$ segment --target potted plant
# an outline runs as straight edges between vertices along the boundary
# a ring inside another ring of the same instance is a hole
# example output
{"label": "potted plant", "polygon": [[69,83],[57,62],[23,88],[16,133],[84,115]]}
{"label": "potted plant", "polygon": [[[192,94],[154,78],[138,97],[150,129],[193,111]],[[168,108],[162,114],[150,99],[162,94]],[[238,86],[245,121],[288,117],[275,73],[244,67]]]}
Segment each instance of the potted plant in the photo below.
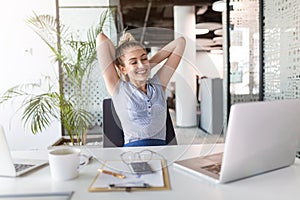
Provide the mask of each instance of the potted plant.
{"label": "potted plant", "polygon": [[[59,81],[53,81],[47,76],[43,78],[38,83],[22,84],[9,89],[0,97],[0,104],[16,98],[23,98],[21,106],[23,110],[22,119],[24,126],[29,125],[32,133],[36,134],[47,128],[51,124],[53,119],[60,120],[64,131],[66,131],[70,139],[71,144],[82,144],[85,135],[94,117],[88,110],[85,105],[81,100],[87,87],[87,83],[91,72],[95,66],[97,61],[96,48],[96,43],[95,41],[97,34],[101,32],[108,17],[110,10],[106,10],[101,16],[99,24],[95,27],[91,27],[87,32],[87,41],[76,40],[72,33],[69,34],[68,27],[60,23],[55,17],[48,15],[39,15],[35,14],[27,19],[27,22],[34,31],[45,43],[49,47],[53,54],[54,62],[58,63],[59,69]],[[65,94],[63,88],[64,84],[68,85],[72,92]],[[59,90],[55,88],[58,82],[59,82]]]}

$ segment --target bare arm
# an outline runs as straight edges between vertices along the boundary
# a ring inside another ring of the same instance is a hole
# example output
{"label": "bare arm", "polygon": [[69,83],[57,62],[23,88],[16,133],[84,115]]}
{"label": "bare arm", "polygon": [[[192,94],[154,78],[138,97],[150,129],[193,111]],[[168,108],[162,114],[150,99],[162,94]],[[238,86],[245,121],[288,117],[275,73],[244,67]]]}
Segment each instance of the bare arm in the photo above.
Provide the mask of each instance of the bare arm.
{"label": "bare arm", "polygon": [[96,42],[97,44],[97,52],[98,60],[103,77],[106,84],[107,89],[110,95],[113,95],[115,91],[116,87],[120,80],[120,78],[116,70],[113,60],[114,60],[115,52],[115,48],[110,40],[105,34],[101,33],[97,36]]}
{"label": "bare arm", "polygon": [[163,66],[159,69],[157,73],[162,83],[163,88],[165,89],[168,83],[178,66],[180,62],[185,48],[186,42],[184,37],[180,37],[172,41],[165,46],[160,50],[150,59],[151,67],[151,68],[158,64],[164,60],[167,59]]}

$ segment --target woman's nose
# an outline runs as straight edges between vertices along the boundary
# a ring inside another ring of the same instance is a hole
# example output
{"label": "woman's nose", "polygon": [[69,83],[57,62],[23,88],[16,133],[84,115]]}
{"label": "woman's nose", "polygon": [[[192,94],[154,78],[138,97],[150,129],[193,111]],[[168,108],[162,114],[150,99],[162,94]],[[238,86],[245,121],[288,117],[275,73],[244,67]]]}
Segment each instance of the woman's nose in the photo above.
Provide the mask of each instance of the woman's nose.
{"label": "woman's nose", "polygon": [[144,65],[142,61],[140,60],[138,60],[138,67],[143,67]]}

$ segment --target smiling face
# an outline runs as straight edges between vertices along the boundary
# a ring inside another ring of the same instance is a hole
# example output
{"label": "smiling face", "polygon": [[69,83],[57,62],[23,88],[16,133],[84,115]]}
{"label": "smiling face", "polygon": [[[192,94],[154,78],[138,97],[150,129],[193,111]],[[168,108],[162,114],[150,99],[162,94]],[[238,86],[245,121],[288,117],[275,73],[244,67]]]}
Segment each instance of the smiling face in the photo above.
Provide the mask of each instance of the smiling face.
{"label": "smiling face", "polygon": [[137,46],[133,46],[135,47],[130,47],[125,50],[123,56],[121,56],[121,58],[123,65],[119,66],[122,73],[126,75],[128,75],[130,82],[131,82],[138,87],[145,84],[149,76],[150,72],[150,66],[148,58],[147,53],[144,48]]}

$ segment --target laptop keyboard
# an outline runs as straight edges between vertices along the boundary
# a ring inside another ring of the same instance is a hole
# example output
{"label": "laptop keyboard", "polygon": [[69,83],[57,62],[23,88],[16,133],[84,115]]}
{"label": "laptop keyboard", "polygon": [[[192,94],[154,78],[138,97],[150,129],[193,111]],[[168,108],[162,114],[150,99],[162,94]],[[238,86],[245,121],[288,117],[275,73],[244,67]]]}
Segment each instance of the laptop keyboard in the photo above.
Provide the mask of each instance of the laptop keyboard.
{"label": "laptop keyboard", "polygon": [[221,168],[221,163],[216,163],[218,164],[214,164],[203,167],[202,168],[206,170],[215,174],[221,175],[220,174]]}
{"label": "laptop keyboard", "polygon": [[17,172],[22,171],[30,167],[31,167],[35,165],[27,164],[14,164],[16,171]]}

